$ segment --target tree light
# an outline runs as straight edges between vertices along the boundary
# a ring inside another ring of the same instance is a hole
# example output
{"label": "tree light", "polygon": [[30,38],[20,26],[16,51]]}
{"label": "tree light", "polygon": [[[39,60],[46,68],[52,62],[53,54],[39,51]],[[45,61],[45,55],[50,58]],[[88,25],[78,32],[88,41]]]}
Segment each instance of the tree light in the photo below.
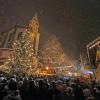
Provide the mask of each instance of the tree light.
{"label": "tree light", "polygon": [[29,67],[31,68],[33,66],[30,65]]}
{"label": "tree light", "polygon": [[50,69],[48,68],[50,67],[46,67],[46,70]]}

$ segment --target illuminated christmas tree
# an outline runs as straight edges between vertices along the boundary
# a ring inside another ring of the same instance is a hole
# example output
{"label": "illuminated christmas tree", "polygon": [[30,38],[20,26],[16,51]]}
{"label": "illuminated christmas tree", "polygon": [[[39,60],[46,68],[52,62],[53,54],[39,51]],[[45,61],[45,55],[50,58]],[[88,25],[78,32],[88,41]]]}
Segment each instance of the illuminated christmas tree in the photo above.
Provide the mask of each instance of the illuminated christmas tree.
{"label": "illuminated christmas tree", "polygon": [[5,63],[5,67],[9,69],[9,72],[17,74],[25,74],[23,73],[27,74],[31,74],[34,73],[34,67],[35,69],[34,60],[35,62],[34,57],[34,51],[33,46],[34,46],[31,42],[30,37],[30,35],[27,29],[25,32],[19,34],[18,39],[14,42],[13,47],[12,45],[13,50],[11,54],[8,59],[9,60]]}
{"label": "illuminated christmas tree", "polygon": [[70,61],[67,57],[66,54],[65,54],[61,44],[55,35],[51,35],[47,40],[45,43],[44,47],[43,48],[43,55],[45,63],[50,63],[55,67],[56,65],[56,67],[69,65]]}

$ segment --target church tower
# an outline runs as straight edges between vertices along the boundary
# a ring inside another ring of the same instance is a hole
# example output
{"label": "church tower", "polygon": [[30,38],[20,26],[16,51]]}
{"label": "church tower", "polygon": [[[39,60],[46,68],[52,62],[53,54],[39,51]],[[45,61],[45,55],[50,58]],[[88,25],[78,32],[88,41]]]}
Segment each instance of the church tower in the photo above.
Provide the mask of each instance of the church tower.
{"label": "church tower", "polygon": [[37,14],[35,14],[32,19],[31,21],[30,19],[29,26],[29,32],[31,32],[31,39],[34,45],[35,53],[36,56],[38,56],[38,52],[39,42],[40,35],[39,30],[39,24],[37,16]]}

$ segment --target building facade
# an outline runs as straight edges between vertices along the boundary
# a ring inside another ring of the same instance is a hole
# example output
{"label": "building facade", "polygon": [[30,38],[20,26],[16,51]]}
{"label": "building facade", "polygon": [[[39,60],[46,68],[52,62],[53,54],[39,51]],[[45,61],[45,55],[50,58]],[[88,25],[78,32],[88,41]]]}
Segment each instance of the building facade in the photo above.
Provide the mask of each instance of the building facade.
{"label": "building facade", "polygon": [[87,46],[87,50],[89,61],[90,63],[96,67],[98,67],[98,66],[100,63],[100,37],[97,38],[93,41],[88,44]]}
{"label": "building facade", "polygon": [[99,37],[97,38],[91,42],[87,45],[87,51],[89,62],[91,65],[91,69],[95,69],[94,72],[95,70],[94,74],[95,72],[96,78],[100,79],[100,37]]}
{"label": "building facade", "polygon": [[26,31],[24,30],[28,28],[27,27],[18,25],[15,25],[15,26],[11,28],[5,32],[1,33],[0,36],[0,64],[3,64],[7,58],[11,53],[12,49],[12,45],[16,39],[17,39],[19,34],[24,31]]}

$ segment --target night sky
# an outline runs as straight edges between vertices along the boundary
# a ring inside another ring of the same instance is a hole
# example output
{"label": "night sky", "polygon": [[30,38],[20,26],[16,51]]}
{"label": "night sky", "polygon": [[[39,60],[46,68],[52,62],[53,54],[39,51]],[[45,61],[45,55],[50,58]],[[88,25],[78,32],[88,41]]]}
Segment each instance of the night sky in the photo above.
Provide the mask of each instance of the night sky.
{"label": "night sky", "polygon": [[55,34],[58,38],[62,44],[65,51],[71,58],[77,58],[80,54],[81,52],[85,51],[86,47],[86,44],[93,40],[97,37],[100,36],[100,0],[0,0],[0,32],[5,31],[14,25],[17,24],[23,25],[27,25],[29,21],[33,17],[36,12],[38,13],[38,17],[40,25],[41,40],[43,44],[44,42],[44,40],[51,34]]}

